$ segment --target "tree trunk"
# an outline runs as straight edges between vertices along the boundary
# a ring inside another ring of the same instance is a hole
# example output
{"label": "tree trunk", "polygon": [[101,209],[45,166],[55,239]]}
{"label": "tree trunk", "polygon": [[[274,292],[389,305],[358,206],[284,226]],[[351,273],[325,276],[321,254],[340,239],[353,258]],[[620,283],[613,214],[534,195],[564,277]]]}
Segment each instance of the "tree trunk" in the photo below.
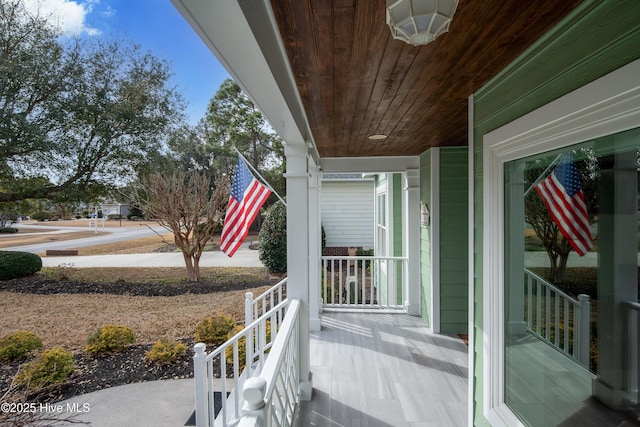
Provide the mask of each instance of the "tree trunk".
{"label": "tree trunk", "polygon": [[188,281],[193,282],[198,282],[200,278],[199,275],[199,267],[198,263],[192,256],[192,255],[185,251],[183,251],[183,259],[184,257],[187,273],[187,277]]}

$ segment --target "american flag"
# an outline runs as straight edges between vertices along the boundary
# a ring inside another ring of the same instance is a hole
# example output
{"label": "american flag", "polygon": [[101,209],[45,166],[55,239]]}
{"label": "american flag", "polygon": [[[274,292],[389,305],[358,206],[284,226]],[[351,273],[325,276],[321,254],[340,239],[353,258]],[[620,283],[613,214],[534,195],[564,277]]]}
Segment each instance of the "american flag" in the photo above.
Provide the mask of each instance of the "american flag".
{"label": "american flag", "polygon": [[250,172],[241,158],[238,158],[238,162],[235,177],[232,186],[221,237],[221,250],[226,253],[231,258],[245,239],[248,233],[249,228],[259,211],[261,207],[272,192],[259,182]]}
{"label": "american flag", "polygon": [[584,194],[581,187],[580,177],[570,153],[565,153],[556,169],[546,178],[534,187],[536,191],[543,201],[554,222],[578,255],[582,256],[591,250],[592,244],[590,229]]}

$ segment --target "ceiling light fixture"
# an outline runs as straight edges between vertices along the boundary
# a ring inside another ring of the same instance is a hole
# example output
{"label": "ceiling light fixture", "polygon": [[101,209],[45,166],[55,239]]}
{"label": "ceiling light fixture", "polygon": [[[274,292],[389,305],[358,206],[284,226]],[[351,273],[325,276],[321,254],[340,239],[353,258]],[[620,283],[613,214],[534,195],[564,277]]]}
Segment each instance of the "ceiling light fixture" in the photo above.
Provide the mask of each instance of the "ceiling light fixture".
{"label": "ceiling light fixture", "polygon": [[394,39],[398,39],[415,46],[426,45],[442,34],[448,31],[450,23],[458,5],[458,0],[386,0],[386,20]]}
{"label": "ceiling light fixture", "polygon": [[371,140],[382,140],[387,139],[388,136],[384,134],[375,134],[368,136],[368,139]]}

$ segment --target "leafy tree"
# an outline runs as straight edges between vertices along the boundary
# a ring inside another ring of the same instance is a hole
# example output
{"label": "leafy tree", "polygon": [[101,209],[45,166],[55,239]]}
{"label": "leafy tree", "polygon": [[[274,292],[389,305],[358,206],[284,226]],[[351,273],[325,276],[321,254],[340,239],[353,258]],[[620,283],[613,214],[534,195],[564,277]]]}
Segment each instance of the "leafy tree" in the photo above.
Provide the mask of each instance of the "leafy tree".
{"label": "leafy tree", "polygon": [[24,0],[0,0],[0,203],[31,198],[52,198],[104,187],[114,183],[133,179],[134,171],[159,149],[160,143],[173,125],[181,120],[182,98],[167,84],[171,74],[167,63],[138,47],[117,40],[86,42],[58,38],[57,32],[42,17],[29,15],[24,8]]}
{"label": "leafy tree", "polygon": [[228,196],[228,185],[220,179],[216,184],[215,189],[210,189],[210,182],[204,174],[198,173],[187,174],[180,172],[170,175],[156,173],[142,179],[136,194],[137,203],[145,213],[146,217],[158,220],[160,224],[173,232],[175,243],[182,251],[187,271],[188,280],[195,282],[200,280],[199,261],[206,245],[213,235],[222,217]]}
{"label": "leafy tree", "polygon": [[279,176],[281,180],[284,151],[281,138],[276,134],[261,113],[244,93],[235,81],[227,79],[222,84],[208,106],[207,113],[202,124],[204,135],[207,140],[208,160],[214,169],[229,176],[233,174],[235,165],[237,161],[237,155],[233,148],[237,148],[257,171],[280,170]]}

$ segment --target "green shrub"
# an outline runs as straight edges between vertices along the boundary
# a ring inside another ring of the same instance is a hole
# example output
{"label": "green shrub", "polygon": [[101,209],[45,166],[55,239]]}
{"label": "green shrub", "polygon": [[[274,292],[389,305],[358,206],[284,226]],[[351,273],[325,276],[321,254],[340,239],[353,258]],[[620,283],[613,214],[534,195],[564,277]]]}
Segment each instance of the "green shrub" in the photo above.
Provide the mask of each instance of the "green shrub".
{"label": "green shrub", "polygon": [[119,214],[108,214],[107,217],[108,220],[119,220],[123,217]]}
{"label": "green shrub", "polygon": [[24,277],[32,275],[41,270],[42,266],[42,260],[38,255],[26,252],[8,251],[0,251],[0,280],[6,280],[16,278]]}
{"label": "green shrub", "polygon": [[[246,365],[246,336],[238,339],[238,361],[239,369],[242,370]],[[234,360],[233,351],[233,346],[229,346],[225,351],[225,357],[228,364],[232,365]],[[240,332],[244,329],[244,325],[237,325],[233,330],[229,332],[228,339],[230,339]],[[271,322],[267,320],[266,325],[266,342],[269,343],[271,339]]]}
{"label": "green shrub", "polygon": [[159,339],[146,354],[146,358],[151,361],[160,364],[169,364],[175,362],[178,358],[186,353],[187,348],[185,344],[173,340],[165,339]]}
{"label": "green shrub", "polygon": [[286,207],[282,202],[278,201],[267,210],[264,221],[259,233],[259,258],[271,273],[283,273],[287,271]]}
{"label": "green shrub", "polygon": [[[246,337],[243,337],[238,340],[238,357],[239,361],[238,365],[241,370],[246,366]],[[233,346],[229,346],[225,351],[225,357],[228,364],[232,365],[234,360],[233,353]],[[228,340],[234,336],[239,333],[244,329],[244,325],[239,325],[230,331],[228,335]]]}
{"label": "green shrub", "polygon": [[43,211],[40,211],[36,212],[31,215],[31,219],[42,222],[43,221],[50,219],[52,215],[50,212]]}
{"label": "green shrub", "polygon": [[0,339],[0,362],[9,362],[19,360],[24,358],[33,351],[42,348],[42,340],[35,334],[28,331],[20,331],[6,336]]}
{"label": "green shrub", "polygon": [[75,364],[73,360],[73,354],[61,348],[54,348],[49,350],[45,350],[42,354],[32,361],[25,364],[16,376],[15,380],[17,385],[22,386],[27,385],[29,389],[36,389],[60,383],[64,381],[75,369]]}
{"label": "green shrub", "polygon": [[229,332],[236,326],[235,321],[229,316],[219,314],[215,316],[205,318],[197,325],[194,337],[196,342],[201,342],[212,345],[219,345],[223,343],[227,340]]}
{"label": "green shrub", "polygon": [[13,227],[0,227],[0,233],[7,234],[17,233],[18,231],[18,229]]}
{"label": "green shrub", "polygon": [[127,346],[135,342],[135,336],[133,330],[125,326],[117,325],[104,325],[103,327],[98,329],[87,341],[85,351],[93,355],[112,352],[120,352]]}

